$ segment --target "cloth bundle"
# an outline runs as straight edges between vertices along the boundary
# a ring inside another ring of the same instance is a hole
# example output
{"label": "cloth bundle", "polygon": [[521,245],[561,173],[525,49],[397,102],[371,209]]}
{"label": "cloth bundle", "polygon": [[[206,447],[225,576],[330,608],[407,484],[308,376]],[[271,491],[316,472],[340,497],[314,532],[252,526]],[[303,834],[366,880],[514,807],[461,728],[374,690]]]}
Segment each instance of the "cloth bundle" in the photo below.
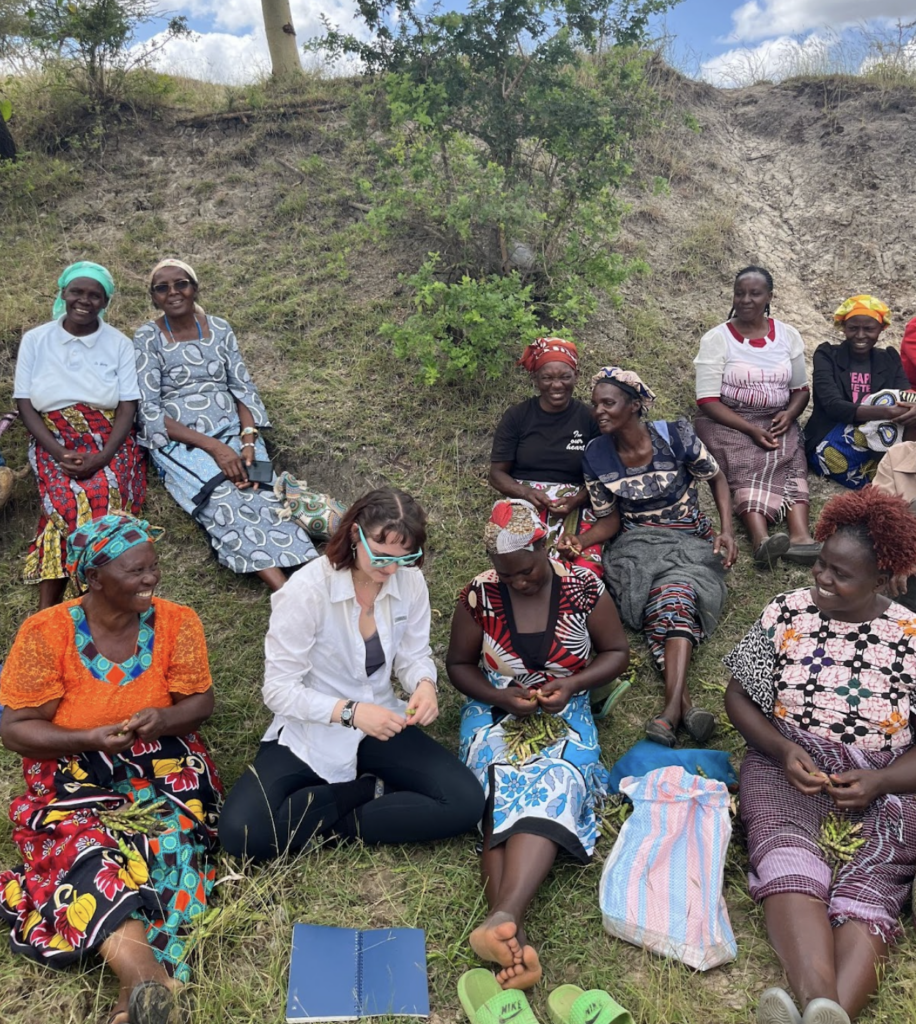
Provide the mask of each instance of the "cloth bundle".
{"label": "cloth bundle", "polygon": [[678,766],[668,766],[637,778],[629,777],[620,782],[620,790],[633,802],[634,811],[624,824],[604,865],[599,885],[599,898],[604,927],[610,934],[662,955],[673,957],[695,969],[704,971],[735,959],[737,948],[722,893],[725,858],[731,832],[728,788],[721,782],[692,774]]}
{"label": "cloth bundle", "polygon": [[688,531],[653,527],[638,527],[624,532],[604,548],[603,565],[605,580],[617,604],[623,622],[632,629],[641,630],[650,589],[669,583],[689,583],[697,593],[698,609],[703,632],[708,636],[715,630],[726,598],[725,571],[720,557],[714,554],[712,544]]}
{"label": "cloth bundle", "polygon": [[294,519],[315,541],[328,541],[336,530],[348,506],[326,494],[307,490],[305,481],[299,481],[288,472],[283,472],[276,479],[273,487],[274,493],[283,503],[283,509],[278,513],[282,520]]}
{"label": "cloth bundle", "polygon": [[[868,449],[879,452],[885,452],[902,438],[904,429],[892,420],[871,420],[856,425],[857,430],[863,435]],[[884,407],[894,406],[899,403],[916,404],[916,392],[885,389],[863,397],[861,405]]]}

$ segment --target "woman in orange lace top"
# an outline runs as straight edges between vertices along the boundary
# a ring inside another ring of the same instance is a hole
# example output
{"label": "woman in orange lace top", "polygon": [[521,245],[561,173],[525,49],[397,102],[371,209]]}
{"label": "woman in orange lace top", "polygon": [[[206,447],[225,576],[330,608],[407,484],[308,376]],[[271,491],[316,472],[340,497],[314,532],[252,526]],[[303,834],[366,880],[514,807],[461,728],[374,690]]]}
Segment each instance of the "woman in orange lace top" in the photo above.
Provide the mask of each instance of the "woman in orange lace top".
{"label": "woman in orange lace top", "polygon": [[108,1024],[166,1024],[173,1007],[173,979],[187,980],[183,931],[203,911],[215,877],[205,858],[214,841],[221,783],[196,730],[213,710],[213,695],[202,625],[191,609],[152,597],[160,576],[153,543],[159,531],[130,516],[109,515],[88,523],[68,538],[68,570],[87,591],[82,598],[38,612],[22,625],[0,676],[0,740],[22,756],[27,792],[12,802],[13,839],[24,857],[20,868],[0,874],[0,917],[10,923],[12,949],[54,967],[64,967],[96,949],[120,979],[120,996]]}

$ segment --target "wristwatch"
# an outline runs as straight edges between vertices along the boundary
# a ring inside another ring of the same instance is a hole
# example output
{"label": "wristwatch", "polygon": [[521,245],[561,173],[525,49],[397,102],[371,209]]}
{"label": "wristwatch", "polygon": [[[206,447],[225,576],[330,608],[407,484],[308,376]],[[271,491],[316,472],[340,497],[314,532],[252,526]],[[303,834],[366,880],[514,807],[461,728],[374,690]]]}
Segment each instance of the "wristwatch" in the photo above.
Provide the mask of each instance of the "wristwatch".
{"label": "wristwatch", "polygon": [[358,702],[351,700],[347,700],[340,712],[340,724],[345,727],[350,728],[355,728],[354,719],[355,708]]}

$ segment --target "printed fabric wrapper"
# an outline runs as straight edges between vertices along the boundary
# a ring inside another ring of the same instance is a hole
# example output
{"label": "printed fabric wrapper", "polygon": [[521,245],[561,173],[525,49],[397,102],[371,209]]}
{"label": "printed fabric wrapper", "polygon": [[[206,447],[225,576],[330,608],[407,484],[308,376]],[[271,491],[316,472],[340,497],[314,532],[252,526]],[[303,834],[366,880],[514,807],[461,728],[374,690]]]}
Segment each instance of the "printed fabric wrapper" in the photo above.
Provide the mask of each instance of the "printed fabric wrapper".
{"label": "printed fabric wrapper", "polygon": [[[904,428],[892,420],[873,420],[855,424],[856,430],[860,432],[868,449],[883,453],[903,438]],[[891,407],[899,404],[916,404],[916,392],[885,389],[863,397],[861,404],[882,407]]]}
{"label": "printed fabric wrapper", "polygon": [[328,541],[339,525],[347,506],[329,495],[308,490],[305,481],[296,480],[289,472],[283,472],[277,478],[273,487],[274,494],[283,502],[283,507],[278,513],[281,520],[293,519],[316,541]]}
{"label": "printed fabric wrapper", "polygon": [[657,954],[677,959],[692,968],[704,971],[736,959],[737,948],[723,895],[724,864],[731,833],[728,789],[723,783],[695,775],[676,765],[621,780],[620,791],[633,802],[634,811],[624,824],[604,865],[599,885],[599,899],[605,930],[613,935]]}

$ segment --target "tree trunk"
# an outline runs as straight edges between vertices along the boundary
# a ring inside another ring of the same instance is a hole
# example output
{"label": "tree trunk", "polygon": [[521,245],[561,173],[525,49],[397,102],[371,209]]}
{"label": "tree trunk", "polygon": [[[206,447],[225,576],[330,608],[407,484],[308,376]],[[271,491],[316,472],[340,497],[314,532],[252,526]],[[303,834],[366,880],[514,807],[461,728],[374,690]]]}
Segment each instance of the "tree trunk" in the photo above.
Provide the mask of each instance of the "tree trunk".
{"label": "tree trunk", "polygon": [[17,153],[16,145],[8,126],[5,120],[0,115],[0,160],[15,160]]}
{"label": "tree trunk", "polygon": [[278,80],[295,78],[303,74],[296,39],[295,31],[293,27],[289,0],[261,0],[266,36],[268,44],[272,68],[272,76]]}

